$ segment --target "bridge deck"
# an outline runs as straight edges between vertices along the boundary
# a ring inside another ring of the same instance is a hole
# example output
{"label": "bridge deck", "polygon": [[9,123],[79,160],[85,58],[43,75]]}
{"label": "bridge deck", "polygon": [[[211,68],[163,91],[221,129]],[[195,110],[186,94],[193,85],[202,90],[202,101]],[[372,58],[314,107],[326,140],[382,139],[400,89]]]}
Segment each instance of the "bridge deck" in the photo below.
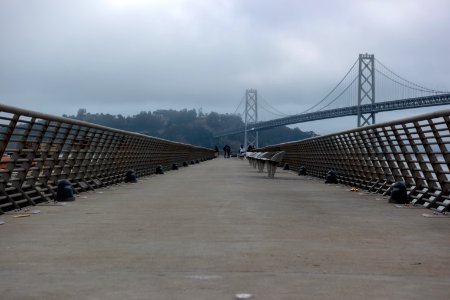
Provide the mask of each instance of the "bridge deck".
{"label": "bridge deck", "polygon": [[448,299],[450,287],[450,241],[449,234],[450,218],[426,218],[420,215],[428,210],[399,208],[387,203],[381,196],[350,192],[348,187],[323,184],[321,180],[297,176],[286,171],[279,171],[273,181],[258,173],[245,162],[234,159],[219,159],[149,178],[138,184],[117,186],[83,195],[74,202],[61,207],[35,207],[42,213],[23,218],[15,218],[11,215],[0,216],[6,223],[0,227],[0,289],[2,299],[230,299],[238,292],[252,293],[255,299]]}

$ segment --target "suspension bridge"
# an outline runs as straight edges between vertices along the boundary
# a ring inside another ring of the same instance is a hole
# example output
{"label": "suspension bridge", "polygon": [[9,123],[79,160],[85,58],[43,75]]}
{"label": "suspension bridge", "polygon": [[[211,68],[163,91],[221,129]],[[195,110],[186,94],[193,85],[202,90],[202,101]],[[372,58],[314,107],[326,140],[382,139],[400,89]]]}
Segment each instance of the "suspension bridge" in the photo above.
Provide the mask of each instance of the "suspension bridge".
{"label": "suspension bridge", "polygon": [[[282,112],[271,105],[265,99],[258,103],[258,93],[256,89],[248,89],[234,113],[238,112],[245,99],[244,119],[245,123],[243,127],[231,129],[214,134],[216,138],[241,133],[245,133],[245,145],[258,145],[258,131],[269,129],[275,127],[300,123],[356,115],[358,127],[375,124],[375,114],[382,112],[450,104],[450,92],[428,88],[407,79],[393,71],[379,60],[372,54],[360,54],[358,58],[334,88],[308,109],[297,114],[290,115]],[[258,121],[258,107],[278,117],[274,119],[263,121]]]}

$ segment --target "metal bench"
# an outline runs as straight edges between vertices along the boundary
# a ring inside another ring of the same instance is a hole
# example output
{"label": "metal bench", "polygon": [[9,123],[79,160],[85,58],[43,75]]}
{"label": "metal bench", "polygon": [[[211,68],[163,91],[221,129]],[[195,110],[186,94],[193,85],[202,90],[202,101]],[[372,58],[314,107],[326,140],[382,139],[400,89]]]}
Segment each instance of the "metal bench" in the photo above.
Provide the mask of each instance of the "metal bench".
{"label": "metal bench", "polygon": [[274,152],[274,154],[268,161],[268,174],[269,178],[274,178],[275,173],[278,165],[282,162],[284,155],[285,157],[286,152],[284,151],[276,151],[278,152]]}
{"label": "metal bench", "polygon": [[276,171],[277,167],[282,160],[286,152],[284,151],[277,151],[273,152],[246,152],[246,156],[249,162],[249,164],[255,168],[258,168],[258,172],[260,173],[264,172],[265,165],[267,164],[267,170],[269,178],[274,178]]}
{"label": "metal bench", "polygon": [[257,161],[258,170],[261,174],[264,170],[264,168],[266,164],[266,162],[269,162],[272,157],[277,153],[275,152],[264,152],[256,159]]}

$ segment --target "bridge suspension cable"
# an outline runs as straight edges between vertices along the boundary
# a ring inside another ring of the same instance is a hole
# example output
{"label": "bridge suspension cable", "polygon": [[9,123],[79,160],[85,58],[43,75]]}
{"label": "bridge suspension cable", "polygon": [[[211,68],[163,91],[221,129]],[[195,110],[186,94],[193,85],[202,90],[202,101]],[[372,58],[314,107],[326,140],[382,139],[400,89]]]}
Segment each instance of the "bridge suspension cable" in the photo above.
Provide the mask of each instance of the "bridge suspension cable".
{"label": "bridge suspension cable", "polygon": [[276,113],[268,108],[264,105],[261,103],[259,103],[259,108],[260,108],[271,115],[273,115],[279,117],[286,117],[290,115]]}
{"label": "bridge suspension cable", "polygon": [[340,94],[339,94],[329,103],[325,106],[317,110],[318,111],[322,111],[326,108],[328,107],[341,97],[344,93],[348,91],[350,87],[352,87],[353,83],[354,85],[355,83],[358,78],[359,77],[355,77]]}
{"label": "bridge suspension cable", "polygon": [[[381,62],[377,59],[375,57],[375,60],[380,66],[386,70],[395,77],[397,77],[399,80],[395,80],[388,75],[384,72],[375,67],[375,69],[378,73],[396,83],[408,88],[418,90],[416,91],[420,91],[427,92],[436,94],[445,93],[449,93],[450,91],[441,91],[428,88],[410,81],[399,75],[386,66]],[[406,82],[406,84],[401,82],[400,83],[400,79],[402,81]]]}
{"label": "bridge suspension cable", "polygon": [[[236,115],[240,107],[244,102],[245,98],[245,93],[242,97],[240,102],[236,108],[233,114],[234,115]],[[238,114],[241,115],[241,113]]]}
{"label": "bridge suspension cable", "polygon": [[429,88],[409,80],[398,74],[392,70],[380,61],[375,59],[376,62],[375,67],[375,71],[377,75],[376,85],[377,95],[377,102],[382,101],[391,101],[403,99],[423,97],[448,93],[448,91],[443,91]]}
{"label": "bridge suspension cable", "polygon": [[[302,112],[301,112],[297,114],[302,114],[310,112],[315,108],[325,101],[329,96],[333,94],[344,81],[345,80],[346,80],[350,73],[354,70],[356,65],[358,61],[358,59],[357,59],[352,66],[344,76],[334,88],[324,97],[320,100],[314,105],[308,109]],[[329,105],[337,100],[343,93],[342,92],[339,96],[335,98],[327,105],[325,107],[329,106]],[[345,90],[348,89],[349,86],[346,87]],[[353,79],[352,84],[354,81]]]}
{"label": "bridge suspension cable", "polygon": [[358,62],[358,58],[353,64],[348,71],[338,83],[338,84],[331,89],[329,93],[328,93],[314,105],[308,109],[299,113],[293,114],[287,114],[282,112],[271,105],[269,103],[265,98],[260,95],[259,96],[263,101],[259,103],[261,109],[272,115],[279,117],[288,117],[302,114],[310,112],[317,107],[322,104],[332,96],[341,87],[345,86],[342,91],[328,103],[324,105],[324,106],[314,111],[321,111],[333,104],[337,102],[346,92],[350,90],[352,94],[348,97],[346,97],[348,103],[343,103],[343,106],[348,106],[355,105],[356,100],[356,85],[355,89],[351,89],[352,85],[355,84],[357,77],[357,70],[356,66]]}
{"label": "bridge suspension cable", "polygon": [[259,97],[262,101],[263,102],[259,102],[260,108],[273,115],[284,117],[291,116],[291,115],[284,113],[271,105],[269,103],[260,93],[259,96]]}

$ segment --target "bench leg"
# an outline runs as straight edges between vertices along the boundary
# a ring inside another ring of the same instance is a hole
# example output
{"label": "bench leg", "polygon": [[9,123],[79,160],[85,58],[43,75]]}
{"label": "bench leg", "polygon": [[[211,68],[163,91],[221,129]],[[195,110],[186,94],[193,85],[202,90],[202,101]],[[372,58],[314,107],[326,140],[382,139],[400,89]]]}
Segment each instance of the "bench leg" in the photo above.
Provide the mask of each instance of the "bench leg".
{"label": "bench leg", "polygon": [[268,165],[268,177],[270,178],[274,178],[275,173],[277,168],[277,167],[276,163],[275,165],[270,163]]}
{"label": "bench leg", "polygon": [[258,166],[258,170],[260,173],[264,171],[265,162],[263,161],[259,161],[257,162]]}

